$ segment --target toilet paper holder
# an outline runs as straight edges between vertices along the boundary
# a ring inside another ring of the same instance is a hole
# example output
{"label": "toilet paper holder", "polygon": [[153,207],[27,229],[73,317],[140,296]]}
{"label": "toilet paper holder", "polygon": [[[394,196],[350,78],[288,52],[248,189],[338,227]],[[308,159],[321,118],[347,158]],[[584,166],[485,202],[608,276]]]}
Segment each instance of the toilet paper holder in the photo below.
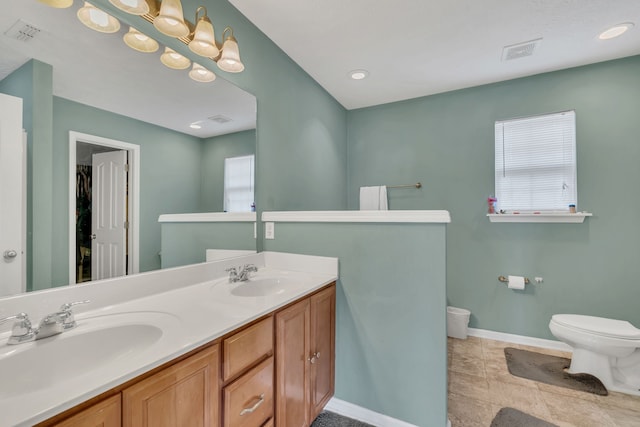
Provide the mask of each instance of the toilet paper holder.
{"label": "toilet paper holder", "polygon": [[[508,284],[509,281],[507,277],[500,275],[498,278],[499,281]],[[524,282],[525,284],[529,284],[530,282],[528,278],[524,278]]]}

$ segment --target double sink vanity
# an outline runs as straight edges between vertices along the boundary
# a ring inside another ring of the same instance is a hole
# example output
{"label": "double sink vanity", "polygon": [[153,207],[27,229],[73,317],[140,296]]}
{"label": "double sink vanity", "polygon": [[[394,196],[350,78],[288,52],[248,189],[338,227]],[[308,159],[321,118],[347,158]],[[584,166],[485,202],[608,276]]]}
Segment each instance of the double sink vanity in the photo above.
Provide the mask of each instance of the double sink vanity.
{"label": "double sink vanity", "polygon": [[[80,285],[0,299],[0,318],[25,312],[34,320],[57,314],[62,325],[76,321],[75,328],[67,325],[61,333],[13,345],[8,344],[12,322],[4,323],[0,337],[0,426],[172,426],[176,425],[242,427],[309,425],[332,396],[334,387],[335,317],[335,282],[337,278],[337,259],[268,252],[104,281],[99,284]],[[88,301],[88,303],[71,307],[55,312],[62,304]]]}

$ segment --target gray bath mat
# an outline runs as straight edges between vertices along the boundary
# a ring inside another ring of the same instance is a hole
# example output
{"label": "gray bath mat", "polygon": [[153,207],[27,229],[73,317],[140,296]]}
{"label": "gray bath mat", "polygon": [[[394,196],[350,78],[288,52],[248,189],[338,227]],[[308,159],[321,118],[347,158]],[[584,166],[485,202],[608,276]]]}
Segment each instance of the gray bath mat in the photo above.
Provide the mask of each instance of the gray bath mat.
{"label": "gray bath mat", "polygon": [[330,412],[324,411],[315,419],[311,426],[312,427],[372,427],[374,426],[355,420]]}
{"label": "gray bath mat", "polygon": [[500,409],[492,421],[490,427],[558,427],[558,426],[545,421],[525,413],[513,408],[508,407]]}
{"label": "gray bath mat", "polygon": [[553,385],[600,395],[604,396],[608,395],[608,391],[599,379],[589,374],[568,374],[563,370],[570,366],[571,360],[566,358],[554,356],[523,350],[506,347],[504,351],[509,372],[513,375],[520,377]]}

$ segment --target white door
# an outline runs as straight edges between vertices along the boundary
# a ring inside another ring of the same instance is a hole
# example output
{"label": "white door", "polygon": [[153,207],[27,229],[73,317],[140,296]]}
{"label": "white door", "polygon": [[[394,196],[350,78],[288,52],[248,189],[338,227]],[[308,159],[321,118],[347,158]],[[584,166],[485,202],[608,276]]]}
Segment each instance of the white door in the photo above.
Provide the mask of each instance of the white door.
{"label": "white door", "polygon": [[22,119],[22,99],[6,95],[0,93],[0,296],[16,294],[25,291],[25,268],[26,264],[24,242],[24,214],[23,210],[25,197],[24,193],[25,185],[24,157]]}
{"label": "white door", "polygon": [[91,249],[92,280],[97,280],[126,275],[126,222],[127,218],[126,187],[127,180],[126,176],[127,152],[123,150],[93,154],[92,167],[92,241]]}

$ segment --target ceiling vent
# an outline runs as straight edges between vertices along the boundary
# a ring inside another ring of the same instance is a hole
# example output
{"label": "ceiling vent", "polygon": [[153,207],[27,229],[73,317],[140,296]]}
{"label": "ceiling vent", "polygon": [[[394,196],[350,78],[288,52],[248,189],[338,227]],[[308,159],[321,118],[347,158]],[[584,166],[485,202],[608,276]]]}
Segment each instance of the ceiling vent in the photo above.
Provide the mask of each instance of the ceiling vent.
{"label": "ceiling vent", "polygon": [[7,30],[4,34],[10,38],[24,42],[28,42],[34,39],[41,31],[40,29],[21,20],[18,20],[12,27]]}
{"label": "ceiling vent", "polygon": [[542,38],[537,39],[504,47],[502,55],[502,61],[507,61],[530,56],[534,54],[535,51],[538,47],[542,40]]}
{"label": "ceiling vent", "polygon": [[222,124],[227,123],[232,121],[232,119],[226,116],[222,115],[218,115],[210,117],[208,119],[219,124]]}

